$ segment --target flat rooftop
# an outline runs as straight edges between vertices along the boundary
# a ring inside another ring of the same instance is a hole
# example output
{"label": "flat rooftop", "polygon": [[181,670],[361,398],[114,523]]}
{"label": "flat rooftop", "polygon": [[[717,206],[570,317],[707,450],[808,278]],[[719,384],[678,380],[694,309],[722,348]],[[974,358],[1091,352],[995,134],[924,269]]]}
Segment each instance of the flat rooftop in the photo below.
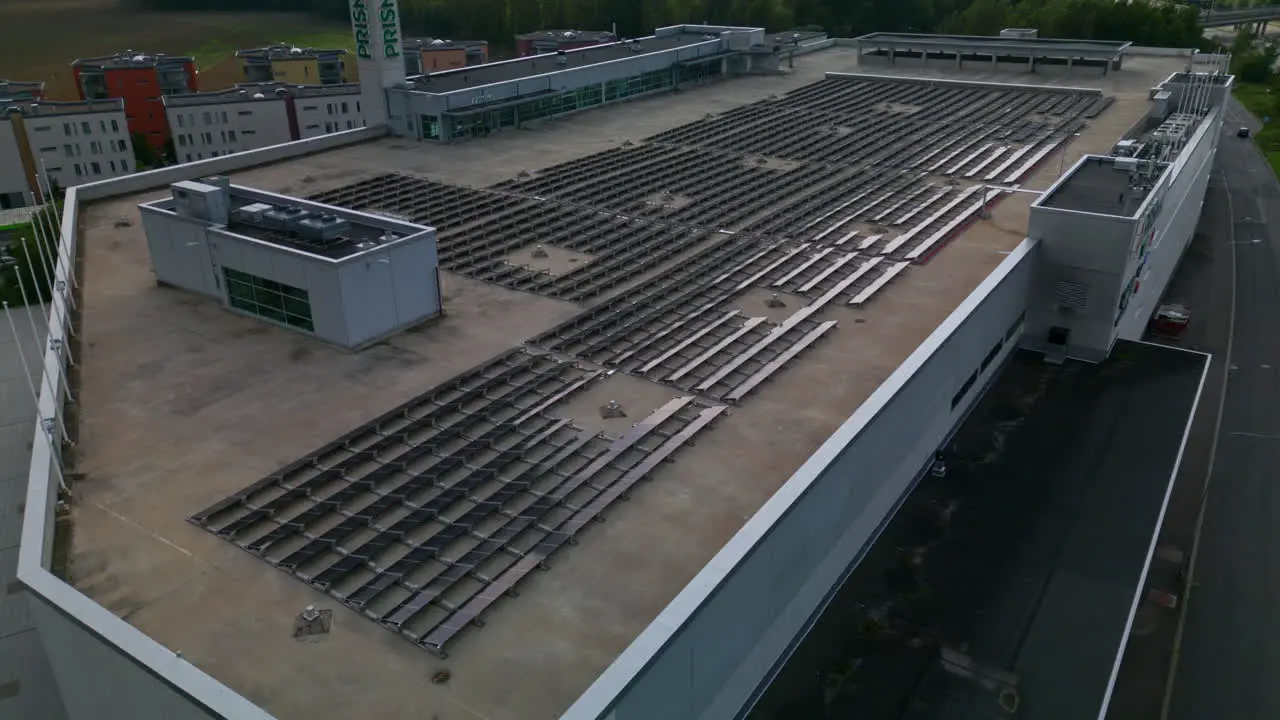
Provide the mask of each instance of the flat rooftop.
{"label": "flat rooftop", "polygon": [[402,41],[405,49],[428,51],[477,48],[486,47],[489,43],[484,40],[457,40],[434,38],[413,38]]}
{"label": "flat rooftop", "polygon": [[192,57],[160,54],[151,55],[130,50],[126,50],[122,52],[109,55],[76,59],[71,66],[92,69],[109,69],[151,67],[167,64],[195,62]]}
{"label": "flat rooftop", "polygon": [[[1046,147],[1055,131],[1078,126],[1067,159],[1105,150],[1148,110],[1147,89],[1178,63],[1144,57],[1104,80],[1114,103],[1066,93],[988,90],[870,80],[823,80],[824,73],[856,71],[857,51],[833,48],[798,58],[790,75],[746,78],[577,114],[535,128],[448,147],[390,138],[236,174],[235,183],[407,216],[438,228],[445,316],[361,353],[344,352],[226,311],[210,300],[155,286],[135,206],[166,191],[102,202],[83,210],[81,423],[71,568],[72,582],[94,599],[279,717],[444,715],[461,718],[553,717],[563,711],[805,460],[1023,239],[1031,196],[1016,193],[914,264],[906,257],[943,232],[975,198],[971,185],[929,176],[893,183],[904,163],[962,165],[980,177],[1026,146]],[[288,488],[307,486],[317,498],[344,491],[356,511],[372,508],[393,477],[416,483],[389,515],[330,546],[345,519]],[[295,640],[294,618],[308,604],[334,612],[329,633]],[[511,551],[539,554],[561,542],[546,530],[577,531],[578,543],[551,553],[544,572],[517,562]],[[1049,154],[1022,184],[1041,189],[1053,181],[1058,156]],[[508,539],[509,523],[528,515],[542,522]],[[965,74],[960,77],[1026,82],[1019,73]],[[408,553],[443,541],[449,545],[429,560]],[[518,575],[518,599],[492,593]],[[339,562],[336,546],[372,563]],[[1079,86],[1082,79],[1046,76],[1044,82]],[[492,512],[507,491],[509,517]],[[626,481],[626,503],[607,503]],[[441,669],[451,674],[445,684],[426,681]],[[605,417],[613,400],[627,417]],[[527,445],[528,457],[498,456]],[[342,466],[349,482],[324,471]]]}
{"label": "flat rooftop", "polygon": [[108,99],[79,101],[16,100],[6,105],[6,109],[10,107],[17,107],[25,117],[50,117],[63,115],[86,114],[108,112],[123,112],[123,100],[116,98]]}
{"label": "flat rooftop", "polygon": [[935,47],[951,49],[969,47],[980,48],[1003,47],[1017,53],[1037,52],[1049,55],[1068,55],[1074,53],[1117,55],[1130,46],[1130,42],[1042,38],[1021,38],[1015,37],[927,34],[877,32],[861,36],[855,39],[865,45],[897,46],[917,48]]}
{"label": "flat rooftop", "polygon": [[[612,42],[596,46],[565,51],[563,55],[551,54],[536,55],[416,76],[413,80],[415,90],[439,94],[501,82],[536,76],[645,54],[678,48],[710,41],[702,33],[679,33],[667,36],[638,38],[627,43]],[[560,58],[566,59],[564,65],[559,62]]]}
{"label": "flat rooftop", "polygon": [[244,102],[255,102],[274,101],[280,99],[277,91],[284,90],[298,98],[349,95],[360,95],[360,83],[346,83],[326,85],[299,85],[282,82],[268,83],[241,83],[229,89],[164,96],[163,101],[166,107],[181,107]]}
{"label": "flat rooftop", "polygon": [[[354,217],[343,208],[327,208],[323,211],[306,208],[314,218],[326,212],[336,215],[349,223],[341,237],[326,242],[316,242],[304,238],[295,233],[275,230],[242,221],[235,212],[251,205],[266,203],[277,209],[295,205],[264,200],[236,192],[237,188],[232,187],[230,199],[230,217],[225,229],[235,234],[288,249],[332,260],[341,260],[391,242],[386,240],[387,230],[364,222],[358,215]],[[175,199],[167,198],[147,204],[153,208],[173,212],[176,204]]]}
{"label": "flat rooftop", "polygon": [[[839,717],[970,718],[987,716],[1003,686],[1016,690],[1023,718],[1084,718],[1098,715],[1114,664],[1203,375],[1206,355],[1144,343],[1119,341],[1108,361],[1095,365],[1074,361],[1050,366],[1038,352],[1016,352],[946,448],[947,476],[923,479],[755,711],[755,718],[810,716],[797,711],[797,703],[815,703],[812,669],[861,659],[826,712]],[[856,639],[856,628],[874,617],[885,619],[887,633],[875,642]],[[990,689],[962,677],[957,667],[975,670],[998,681]],[[907,569],[907,556],[918,563]]]}
{"label": "flat rooftop", "polygon": [[[1132,217],[1136,215],[1147,195],[1146,191],[1133,186],[1135,174],[1143,171],[1150,163],[1140,162],[1132,168],[1127,165],[1121,167],[1116,164],[1117,158],[1100,156],[1087,158],[1082,164],[1072,169],[1060,185],[1052,192],[1042,198],[1038,203],[1044,207],[1120,217]],[[1158,178],[1167,165],[1163,163],[1154,163],[1153,180]]]}
{"label": "flat rooftop", "polygon": [[235,57],[244,58],[279,60],[291,60],[316,59],[321,56],[347,55],[349,51],[343,48],[329,49],[324,49],[286,45],[277,45],[260,48],[236,50]]}
{"label": "flat rooftop", "polygon": [[523,40],[557,42],[610,42],[617,39],[611,31],[597,30],[539,30],[515,35],[517,40]]}

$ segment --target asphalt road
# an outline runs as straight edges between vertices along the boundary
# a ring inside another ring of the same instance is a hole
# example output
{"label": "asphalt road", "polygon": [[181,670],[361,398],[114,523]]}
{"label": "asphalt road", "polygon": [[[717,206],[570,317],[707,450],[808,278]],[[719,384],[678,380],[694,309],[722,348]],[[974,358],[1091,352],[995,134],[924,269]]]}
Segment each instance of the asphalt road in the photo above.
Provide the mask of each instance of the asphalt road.
{"label": "asphalt road", "polygon": [[1223,409],[1207,496],[1191,596],[1170,705],[1170,717],[1176,720],[1280,718],[1280,553],[1280,488],[1276,471],[1280,464],[1280,337],[1276,325],[1280,312],[1280,230],[1269,221],[1280,220],[1280,185],[1255,144],[1234,137],[1235,127],[1256,124],[1233,102],[1218,153],[1218,168],[1230,201],[1233,236],[1222,240],[1233,243],[1236,274],[1234,328]]}

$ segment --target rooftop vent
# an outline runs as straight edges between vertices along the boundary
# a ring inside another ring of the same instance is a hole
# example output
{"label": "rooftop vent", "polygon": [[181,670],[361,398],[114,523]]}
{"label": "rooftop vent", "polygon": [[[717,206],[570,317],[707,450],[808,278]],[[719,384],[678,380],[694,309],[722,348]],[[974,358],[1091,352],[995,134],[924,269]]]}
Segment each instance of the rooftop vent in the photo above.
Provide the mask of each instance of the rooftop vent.
{"label": "rooftop vent", "polygon": [[252,97],[255,99],[265,99],[266,95],[260,92],[258,93],[254,93]]}
{"label": "rooftop vent", "polygon": [[350,222],[333,214],[323,214],[321,215],[308,217],[299,221],[296,227],[296,231],[301,238],[313,242],[330,242],[340,238],[350,230]]}
{"label": "rooftop vent", "polygon": [[572,31],[565,31],[562,38],[571,40],[576,38],[577,34]]}
{"label": "rooftop vent", "polygon": [[441,39],[433,39],[430,44],[436,46],[445,44],[445,41]]}
{"label": "rooftop vent", "polygon": [[304,53],[303,49],[296,47],[292,47],[294,48],[290,48],[289,53],[292,55],[300,55]]}

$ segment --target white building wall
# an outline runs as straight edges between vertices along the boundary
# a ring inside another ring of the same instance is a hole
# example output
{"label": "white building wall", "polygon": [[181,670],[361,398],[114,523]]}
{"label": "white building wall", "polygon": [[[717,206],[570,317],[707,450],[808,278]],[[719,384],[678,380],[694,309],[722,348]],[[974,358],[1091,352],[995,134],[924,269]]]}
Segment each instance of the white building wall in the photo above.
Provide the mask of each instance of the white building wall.
{"label": "white building wall", "polygon": [[166,113],[174,139],[174,149],[178,163],[193,162],[288,142],[292,140],[286,102],[283,98],[272,96],[263,99],[237,100],[221,103],[166,107]]}
{"label": "white building wall", "polygon": [[364,100],[360,94],[345,95],[301,96],[294,99],[300,138],[305,139],[363,127],[366,122]]}
{"label": "white building wall", "polygon": [[[341,298],[338,291],[338,269],[335,263],[264,243],[253,242],[220,230],[212,229],[208,231],[209,245],[209,262],[215,275],[221,279],[223,268],[228,268],[304,290],[308,293],[315,335],[328,342],[345,345],[348,337]],[[231,307],[225,298],[226,290],[224,282],[222,289],[225,306]],[[253,316],[255,321],[271,322],[265,319]]]}
{"label": "white building wall", "polygon": [[134,152],[124,110],[102,112],[28,116],[24,120],[28,140],[39,171],[64,188],[126,175],[136,170]]}
{"label": "white building wall", "polygon": [[1155,232],[1145,267],[1141,270],[1139,290],[1133,294],[1125,313],[1118,324],[1118,336],[1127,339],[1141,338],[1195,232],[1210,177],[1225,114],[1225,106],[1219,106],[1199,128],[1175,164],[1170,182],[1159,189],[1165,193],[1161,203],[1162,211],[1155,221]]}
{"label": "white building wall", "polygon": [[8,198],[10,207],[23,207],[31,202],[29,194],[31,191],[21,158],[13,123],[6,118],[0,118],[0,195]]}
{"label": "white building wall", "polygon": [[857,563],[955,427],[961,422],[1017,343],[1034,268],[1035,240],[1023,242],[811,457],[565,714],[565,720],[652,720],[688,720],[736,717],[804,634],[831,592]]}
{"label": "white building wall", "polygon": [[60,720],[66,716],[52,672],[30,611],[30,594],[16,580],[27,477],[31,458],[31,438],[35,431],[36,401],[31,392],[32,383],[38,383],[45,334],[43,321],[48,307],[38,306],[31,311],[39,315],[36,334],[23,330],[31,327],[25,311],[17,309],[0,310],[7,318],[0,320],[6,326],[11,322],[20,329],[17,337],[7,332],[0,335],[0,718]]}

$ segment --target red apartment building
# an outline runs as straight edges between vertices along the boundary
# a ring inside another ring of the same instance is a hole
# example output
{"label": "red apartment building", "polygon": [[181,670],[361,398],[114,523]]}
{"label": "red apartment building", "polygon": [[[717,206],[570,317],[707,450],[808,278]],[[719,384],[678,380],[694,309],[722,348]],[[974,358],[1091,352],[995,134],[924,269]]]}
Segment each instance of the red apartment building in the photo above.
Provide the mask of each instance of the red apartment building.
{"label": "red apartment building", "polygon": [[554,53],[598,45],[617,41],[616,35],[608,31],[546,30],[515,35],[517,55],[525,56]]}
{"label": "red apartment building", "polygon": [[87,100],[111,98],[122,98],[130,133],[143,135],[153,148],[161,150],[170,133],[162,100],[163,96],[198,92],[198,77],[192,57],[157,55],[147,55],[130,50],[114,55],[76,60],[72,65],[75,79],[81,98]]}

